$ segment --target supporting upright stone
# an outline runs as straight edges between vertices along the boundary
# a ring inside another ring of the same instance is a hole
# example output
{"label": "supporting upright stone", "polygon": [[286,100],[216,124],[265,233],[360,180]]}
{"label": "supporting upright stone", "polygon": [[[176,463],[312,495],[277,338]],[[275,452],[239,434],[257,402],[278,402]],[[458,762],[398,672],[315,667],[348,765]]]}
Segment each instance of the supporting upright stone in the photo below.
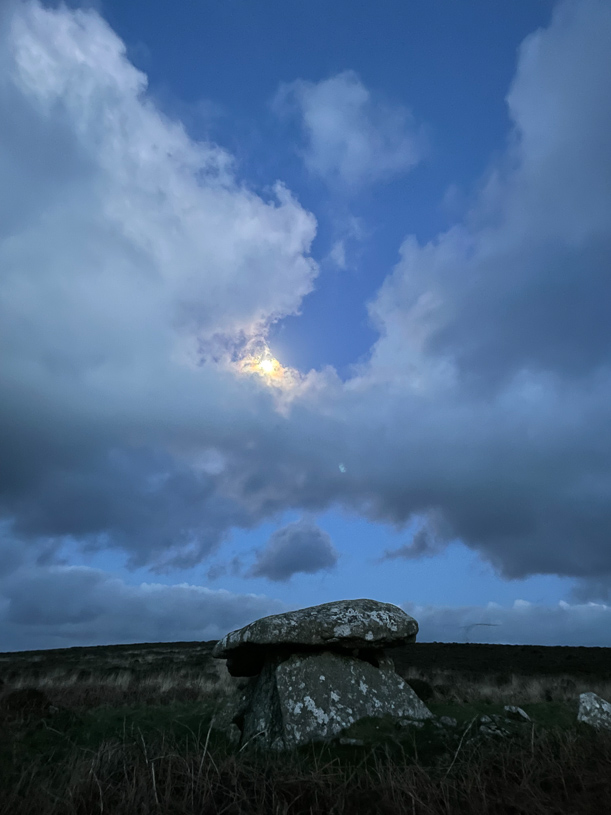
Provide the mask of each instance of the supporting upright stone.
{"label": "supporting upright stone", "polygon": [[399,675],[392,671],[378,669],[360,659],[328,652],[317,654],[296,654],[276,665],[268,662],[261,677],[254,681],[255,688],[243,721],[243,742],[251,740],[273,749],[288,749],[313,741],[328,740],[364,717],[380,717],[389,715],[394,718],[421,721],[432,718],[432,714]]}

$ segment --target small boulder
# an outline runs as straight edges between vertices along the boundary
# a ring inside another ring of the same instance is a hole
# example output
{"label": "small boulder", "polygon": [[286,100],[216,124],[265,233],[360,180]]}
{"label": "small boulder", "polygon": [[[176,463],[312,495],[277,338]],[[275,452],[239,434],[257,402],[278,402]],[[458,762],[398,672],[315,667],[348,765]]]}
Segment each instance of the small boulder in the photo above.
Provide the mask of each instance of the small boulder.
{"label": "small boulder", "polygon": [[479,732],[482,736],[489,737],[506,737],[509,735],[509,731],[506,730],[493,723],[491,724],[484,724],[479,727]]}
{"label": "small boulder", "polygon": [[579,699],[578,721],[586,723],[598,729],[611,729],[611,704],[593,692],[581,693]]}
{"label": "small boulder", "polygon": [[503,707],[506,714],[506,718],[516,721],[525,722],[530,722],[531,720],[527,713],[521,708],[513,705],[507,705]]}
{"label": "small boulder", "polygon": [[406,718],[402,718],[397,721],[397,725],[401,728],[416,728],[421,729],[424,725],[423,721]]}

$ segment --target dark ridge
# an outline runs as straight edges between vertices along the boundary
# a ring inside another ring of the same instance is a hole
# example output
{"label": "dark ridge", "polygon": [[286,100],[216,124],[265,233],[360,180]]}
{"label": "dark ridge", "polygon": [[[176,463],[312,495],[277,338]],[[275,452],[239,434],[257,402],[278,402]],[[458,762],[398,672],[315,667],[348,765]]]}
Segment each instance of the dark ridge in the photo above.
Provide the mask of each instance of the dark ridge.
{"label": "dark ridge", "polygon": [[426,670],[448,670],[478,674],[496,672],[504,672],[528,675],[548,675],[569,673],[576,676],[595,676],[602,679],[611,678],[611,647],[508,645],[469,643],[434,643],[411,643],[396,649],[387,649],[387,653],[393,658],[397,671],[402,674],[408,667],[416,667]]}
{"label": "dark ridge", "polygon": [[[569,673],[576,676],[595,676],[602,679],[611,678],[611,647],[511,645],[464,643],[417,642],[384,650],[393,658],[398,673],[404,673],[410,666],[426,670],[448,670],[474,674],[496,672],[529,675],[549,675]],[[132,652],[136,658],[138,652],[156,653],[162,661],[180,653],[186,663],[198,664],[209,659],[217,640],[200,642],[142,643],[74,647],[68,648],[0,653],[0,667],[14,667],[62,665],[111,660],[113,656],[118,658]]]}
{"label": "dark ridge", "polygon": [[200,649],[212,650],[218,640],[204,641],[164,642],[129,643],[89,646],[75,646],[64,648],[0,652],[0,657],[14,657],[18,656],[29,657],[52,655],[60,657],[65,656],[76,656],[85,652],[97,655],[103,652],[118,651],[127,651],[135,649],[149,650],[154,649],[166,649],[170,650],[195,648]]}

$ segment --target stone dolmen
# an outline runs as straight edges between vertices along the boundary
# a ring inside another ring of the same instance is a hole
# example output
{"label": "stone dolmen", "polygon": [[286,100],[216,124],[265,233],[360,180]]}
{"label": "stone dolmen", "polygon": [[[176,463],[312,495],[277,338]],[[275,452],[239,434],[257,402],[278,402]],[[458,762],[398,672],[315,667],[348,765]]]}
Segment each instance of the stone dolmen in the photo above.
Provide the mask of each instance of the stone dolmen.
{"label": "stone dolmen", "polygon": [[418,623],[397,606],[366,599],[333,602],[263,618],[228,634],[216,644],[212,656],[227,660],[227,669],[232,676],[251,677],[232,721],[241,729],[241,745],[251,742],[276,750],[289,749],[309,742],[330,739],[361,718],[390,716],[400,719],[420,722],[433,717],[431,712],[396,672],[388,650],[416,640]]}

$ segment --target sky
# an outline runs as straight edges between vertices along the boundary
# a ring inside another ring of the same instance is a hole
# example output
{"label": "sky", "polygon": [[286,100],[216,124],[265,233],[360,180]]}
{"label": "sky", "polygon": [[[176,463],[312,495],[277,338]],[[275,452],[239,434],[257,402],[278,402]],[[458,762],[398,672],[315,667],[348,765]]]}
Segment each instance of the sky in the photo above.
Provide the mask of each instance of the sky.
{"label": "sky", "polygon": [[121,643],[211,640],[266,615],[342,599],[368,598],[396,604],[419,621],[419,641],[611,646],[611,7],[607,0],[349,0],[225,0],[57,2],[3,0],[0,17],[0,651]]}

